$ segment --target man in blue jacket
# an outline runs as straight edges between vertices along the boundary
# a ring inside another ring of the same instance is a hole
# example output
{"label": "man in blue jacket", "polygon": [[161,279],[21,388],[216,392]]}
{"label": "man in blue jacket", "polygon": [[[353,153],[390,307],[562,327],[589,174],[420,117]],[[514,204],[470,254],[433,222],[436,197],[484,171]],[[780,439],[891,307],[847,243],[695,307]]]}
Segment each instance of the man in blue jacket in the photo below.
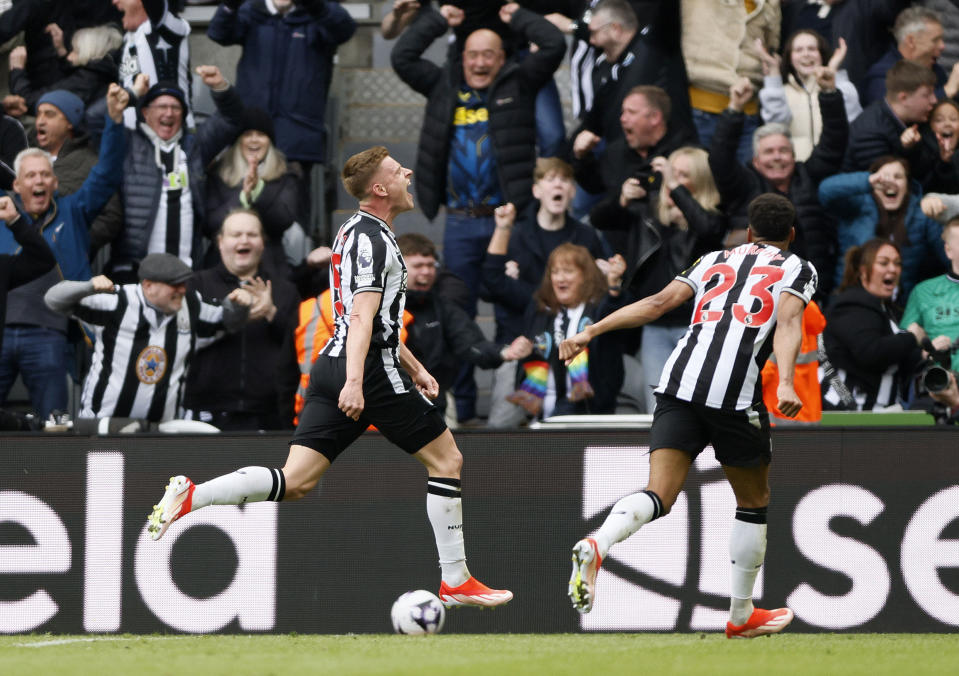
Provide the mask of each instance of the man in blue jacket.
{"label": "man in blue jacket", "polygon": [[207,37],[222,45],[242,45],[243,52],[238,63],[236,88],[246,107],[257,107],[269,112],[275,124],[277,146],[289,160],[299,165],[301,180],[301,218],[308,213],[310,173],[314,163],[323,163],[326,156],[325,108],[333,69],[333,60],[337,47],[351,38],[358,27],[349,14],[338,2],[321,0],[225,0],[219,6],[208,28]]}
{"label": "man in blue jacket", "polygon": [[[44,293],[61,279],[86,280],[92,276],[88,258],[90,245],[89,226],[120,185],[126,144],[123,127],[119,125],[130,96],[118,84],[111,84],[107,97],[108,116],[101,144],[99,159],[78,191],[63,198],[56,194],[58,183],[49,154],[37,148],[26,149],[17,156],[12,198],[16,214],[4,219],[7,223],[21,220],[40,231],[53,252],[58,266],[41,277],[11,292],[7,301],[7,313],[2,352],[0,356],[0,406],[4,402],[18,374],[22,375],[33,405],[44,420],[56,409],[65,409],[67,404],[66,373],[67,320],[47,309],[42,301]],[[0,228],[0,252],[15,253],[18,246],[9,228]]]}

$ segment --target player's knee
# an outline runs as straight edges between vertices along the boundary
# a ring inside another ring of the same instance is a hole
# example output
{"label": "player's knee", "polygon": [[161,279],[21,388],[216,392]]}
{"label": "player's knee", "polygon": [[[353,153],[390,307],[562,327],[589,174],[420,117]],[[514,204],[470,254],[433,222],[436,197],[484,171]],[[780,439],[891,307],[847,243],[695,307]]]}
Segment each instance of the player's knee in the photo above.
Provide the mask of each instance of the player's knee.
{"label": "player's knee", "polygon": [[462,454],[454,443],[447,448],[437,457],[433,461],[434,467],[430,469],[438,476],[454,478],[459,478],[463,463],[463,458]]}

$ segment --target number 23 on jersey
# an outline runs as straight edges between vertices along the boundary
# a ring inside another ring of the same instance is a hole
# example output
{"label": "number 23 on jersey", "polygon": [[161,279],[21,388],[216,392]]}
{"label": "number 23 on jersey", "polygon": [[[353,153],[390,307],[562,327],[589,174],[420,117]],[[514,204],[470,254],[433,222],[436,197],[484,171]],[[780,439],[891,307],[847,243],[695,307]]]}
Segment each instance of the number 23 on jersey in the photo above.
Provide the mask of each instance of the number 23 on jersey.
{"label": "number 23 on jersey", "polygon": [[[718,282],[703,294],[693,314],[693,324],[717,322],[723,318],[727,310],[731,310],[734,320],[751,327],[759,327],[769,321],[775,308],[775,301],[769,289],[783,278],[784,270],[777,266],[754,266],[749,271],[749,277],[758,277],[746,295],[740,294],[739,300],[730,306],[727,301],[720,309],[707,308],[710,302],[728,292],[736,285],[738,273],[736,269],[726,263],[718,263],[706,269],[701,278],[702,283],[708,285],[713,279],[718,278]],[[750,308],[756,304],[753,299],[759,299],[760,307],[753,312]],[[744,304],[742,300],[748,300],[749,306]]]}

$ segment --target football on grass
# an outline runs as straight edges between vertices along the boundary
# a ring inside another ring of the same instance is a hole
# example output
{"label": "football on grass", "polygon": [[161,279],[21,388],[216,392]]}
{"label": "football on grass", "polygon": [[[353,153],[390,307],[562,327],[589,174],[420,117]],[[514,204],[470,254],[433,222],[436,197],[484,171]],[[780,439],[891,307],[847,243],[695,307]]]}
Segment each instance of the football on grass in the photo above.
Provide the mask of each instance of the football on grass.
{"label": "football on grass", "polygon": [[403,593],[394,603],[391,610],[392,625],[396,633],[413,635],[422,634],[435,634],[442,630],[445,619],[445,607],[438,597],[430,592],[422,589]]}

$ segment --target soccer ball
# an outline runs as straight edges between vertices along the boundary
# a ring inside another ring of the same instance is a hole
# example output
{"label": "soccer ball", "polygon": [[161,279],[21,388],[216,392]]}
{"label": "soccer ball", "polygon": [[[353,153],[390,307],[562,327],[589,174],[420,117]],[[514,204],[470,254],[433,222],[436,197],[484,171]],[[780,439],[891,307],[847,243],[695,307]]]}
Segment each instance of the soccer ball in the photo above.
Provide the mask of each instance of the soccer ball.
{"label": "soccer ball", "polygon": [[438,597],[428,591],[420,589],[402,594],[394,603],[391,610],[391,619],[395,633],[413,635],[438,633],[442,629],[445,619],[445,607]]}

